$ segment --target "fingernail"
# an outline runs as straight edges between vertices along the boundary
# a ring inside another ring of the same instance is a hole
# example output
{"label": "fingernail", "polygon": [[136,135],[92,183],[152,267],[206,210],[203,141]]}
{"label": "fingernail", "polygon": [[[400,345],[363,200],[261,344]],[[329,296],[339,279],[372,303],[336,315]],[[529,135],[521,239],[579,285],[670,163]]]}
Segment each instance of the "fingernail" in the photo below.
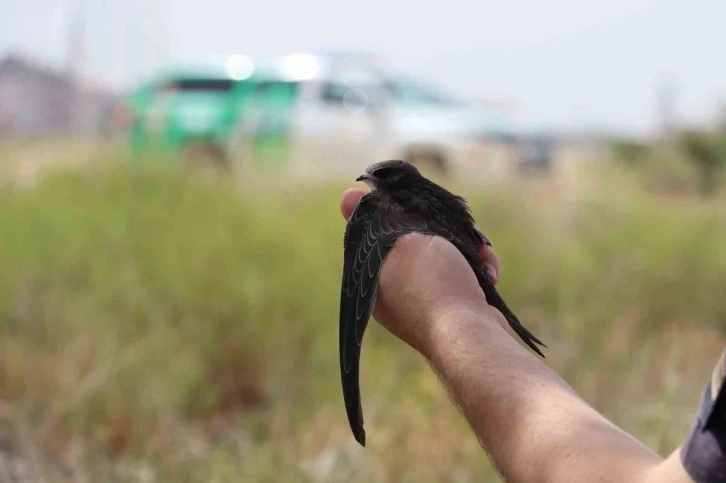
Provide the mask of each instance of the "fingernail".
{"label": "fingernail", "polygon": [[495,283],[498,279],[498,275],[496,269],[492,266],[490,265],[487,267],[491,278]]}

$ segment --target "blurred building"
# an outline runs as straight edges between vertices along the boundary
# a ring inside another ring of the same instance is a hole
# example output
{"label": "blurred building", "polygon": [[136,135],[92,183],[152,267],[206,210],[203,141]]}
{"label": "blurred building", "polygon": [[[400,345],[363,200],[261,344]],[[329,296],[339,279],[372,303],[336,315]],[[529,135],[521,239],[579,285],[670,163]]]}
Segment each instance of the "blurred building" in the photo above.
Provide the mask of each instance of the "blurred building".
{"label": "blurred building", "polygon": [[9,55],[0,61],[0,138],[60,136],[96,136],[105,134],[109,126],[110,117],[117,98],[113,93],[104,89],[73,81],[68,74],[34,62],[17,55]]}

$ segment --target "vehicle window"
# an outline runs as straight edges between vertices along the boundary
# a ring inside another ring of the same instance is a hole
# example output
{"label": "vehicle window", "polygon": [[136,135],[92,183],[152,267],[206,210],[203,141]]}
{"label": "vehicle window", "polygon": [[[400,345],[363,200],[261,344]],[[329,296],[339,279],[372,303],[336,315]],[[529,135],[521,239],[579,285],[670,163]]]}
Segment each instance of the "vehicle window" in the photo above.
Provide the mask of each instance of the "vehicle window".
{"label": "vehicle window", "polygon": [[324,103],[343,107],[353,114],[360,114],[366,111],[378,98],[376,88],[369,85],[353,86],[347,84],[331,82],[327,82],[323,84],[321,96]]}
{"label": "vehicle window", "polygon": [[171,82],[164,86],[165,90],[190,92],[188,91],[195,91],[220,92],[222,93],[231,91],[234,87],[236,81],[229,79],[198,79],[178,79]]}
{"label": "vehicle window", "polygon": [[393,80],[386,81],[386,86],[393,98],[400,101],[417,102],[444,105],[450,105],[455,103],[454,99],[430,86],[424,84],[409,81]]}
{"label": "vehicle window", "polygon": [[339,83],[333,82],[325,82],[323,85],[321,95],[323,101],[330,103],[343,103],[346,93],[350,88],[350,86]]}
{"label": "vehicle window", "polygon": [[369,69],[355,66],[346,66],[336,70],[331,78],[322,83],[321,97],[324,102],[335,104],[363,103],[367,104],[369,97],[374,96],[380,88],[380,77],[374,72]]}

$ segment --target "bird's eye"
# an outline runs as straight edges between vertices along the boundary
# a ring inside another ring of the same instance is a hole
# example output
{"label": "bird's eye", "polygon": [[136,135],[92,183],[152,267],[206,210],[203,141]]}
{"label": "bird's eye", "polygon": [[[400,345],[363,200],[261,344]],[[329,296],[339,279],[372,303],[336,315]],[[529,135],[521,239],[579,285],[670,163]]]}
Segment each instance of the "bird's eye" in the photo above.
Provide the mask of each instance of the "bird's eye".
{"label": "bird's eye", "polygon": [[392,170],[389,168],[383,168],[375,171],[375,176],[379,179],[384,179],[388,178],[392,174]]}

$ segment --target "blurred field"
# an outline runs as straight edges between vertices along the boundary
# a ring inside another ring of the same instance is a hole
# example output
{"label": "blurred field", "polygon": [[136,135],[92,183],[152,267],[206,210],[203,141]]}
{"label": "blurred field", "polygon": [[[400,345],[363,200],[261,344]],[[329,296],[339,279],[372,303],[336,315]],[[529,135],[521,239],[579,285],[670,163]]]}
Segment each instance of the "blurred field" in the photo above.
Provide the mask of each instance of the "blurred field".
{"label": "blurred field", "polygon": [[[344,223],[338,211],[338,196],[345,185],[235,187],[226,182],[193,178],[173,171],[129,170],[110,162],[107,168],[50,174],[31,191],[7,186],[0,194],[0,451],[46,481],[249,482],[453,482],[498,481],[485,455],[423,359],[373,323],[363,352],[362,385],[369,441],[366,450],[357,446],[349,431],[339,390],[337,317]],[[603,175],[573,196],[542,180],[507,182],[485,188],[464,185],[457,190],[469,198],[481,229],[492,239],[503,266],[501,292],[530,328],[549,345],[546,361],[590,403],[664,456],[672,451],[686,435],[711,368],[726,341],[726,211],[719,202],[657,197]]]}
{"label": "blurred field", "polygon": [[107,159],[115,156],[119,149],[118,142],[112,140],[49,138],[48,139],[18,140],[4,140],[0,142],[0,189],[3,185],[10,184],[26,188],[34,187],[43,175],[61,170],[83,169],[96,164],[101,160]]}

